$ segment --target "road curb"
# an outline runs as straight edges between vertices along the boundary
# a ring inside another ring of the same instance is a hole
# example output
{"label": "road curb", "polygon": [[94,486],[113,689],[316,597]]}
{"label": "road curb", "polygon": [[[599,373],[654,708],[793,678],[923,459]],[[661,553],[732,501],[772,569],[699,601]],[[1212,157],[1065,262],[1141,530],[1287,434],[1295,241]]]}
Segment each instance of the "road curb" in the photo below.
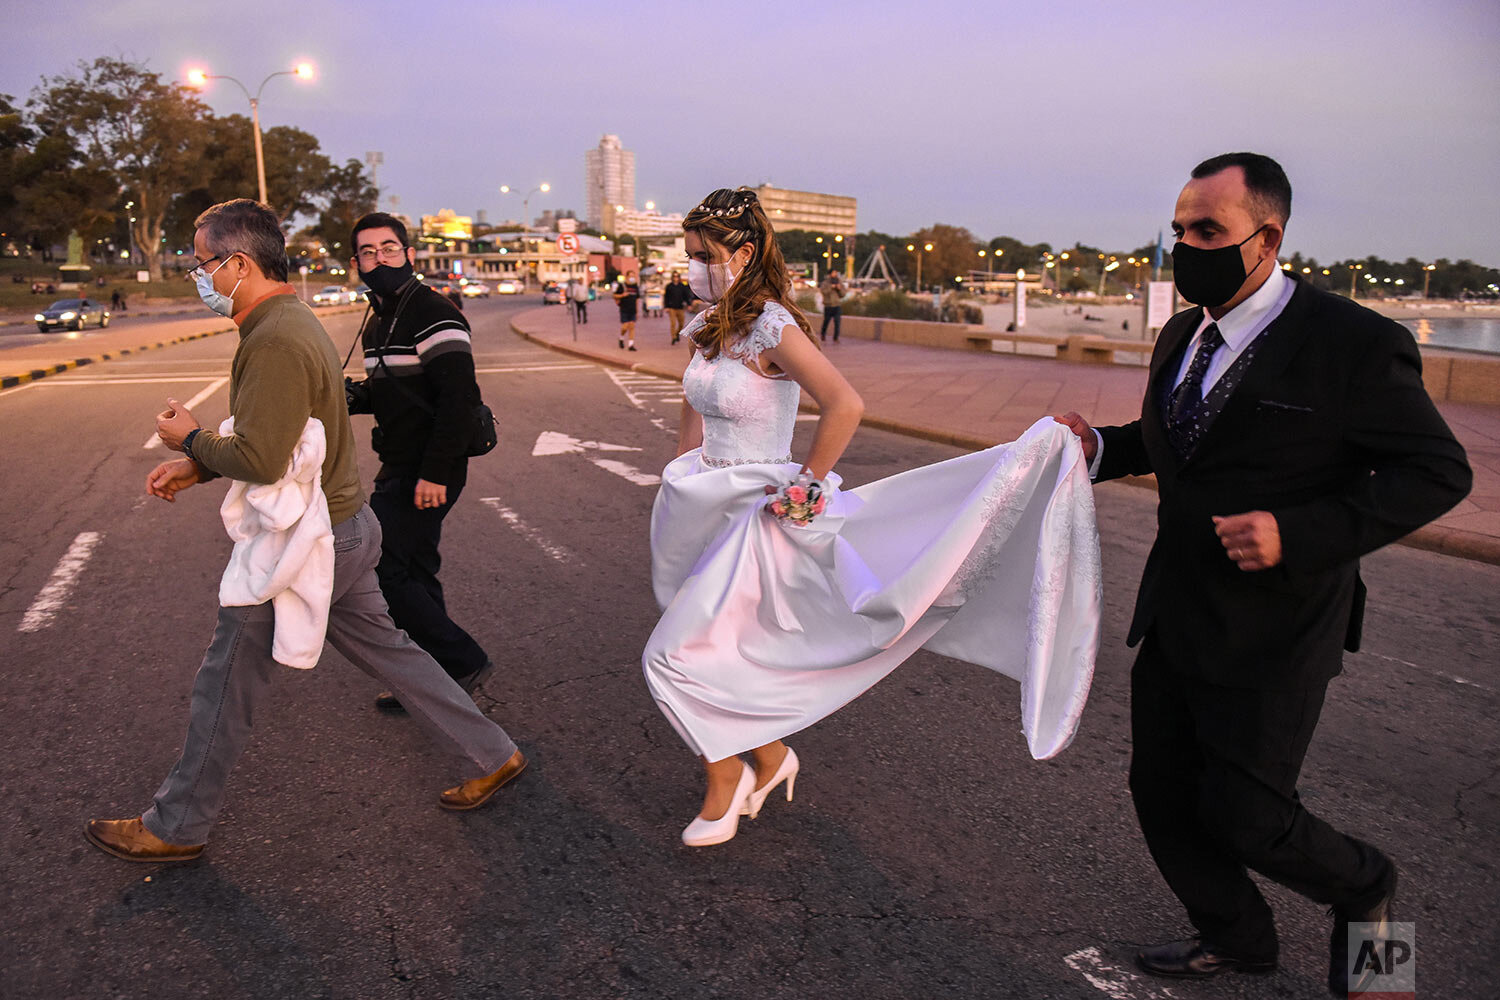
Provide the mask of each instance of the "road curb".
{"label": "road curb", "polygon": [[[11,375],[0,376],[0,390],[9,389],[53,375],[58,374],[81,367],[151,350],[163,348],[222,334],[237,331],[237,327],[232,325],[224,328],[192,334],[130,348],[126,348],[68,361]],[[357,311],[356,307],[348,306],[315,314],[320,316],[333,315]]]}
{"label": "road curb", "polygon": [[193,341],[234,331],[235,327],[231,327],[192,334],[172,339],[71,360],[43,368],[34,369],[19,374],[0,376],[0,389],[8,389],[83,366],[107,361],[116,358]]}
{"label": "road curb", "polygon": [[[1500,539],[1478,533],[1437,525],[1427,525],[1398,540],[1397,544],[1492,565],[1500,565]],[[867,414],[860,419],[862,426],[947,445],[975,450],[982,450],[1004,442],[978,436]],[[524,339],[556,352],[619,368],[680,382],[682,375],[644,363],[633,364],[623,359],[554,343],[521,329],[513,318],[510,323],[512,332]],[[1125,477],[1120,482],[1138,488],[1156,490],[1155,476]],[[816,405],[805,403],[799,408],[806,412],[818,412]]]}

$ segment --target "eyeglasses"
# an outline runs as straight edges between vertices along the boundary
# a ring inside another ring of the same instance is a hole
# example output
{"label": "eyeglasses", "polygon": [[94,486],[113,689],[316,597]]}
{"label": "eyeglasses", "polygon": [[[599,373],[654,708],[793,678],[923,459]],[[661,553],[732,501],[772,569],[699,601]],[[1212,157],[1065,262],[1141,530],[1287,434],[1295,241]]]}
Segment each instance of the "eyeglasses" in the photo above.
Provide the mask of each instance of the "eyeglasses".
{"label": "eyeglasses", "polygon": [[205,259],[197,261],[196,265],[186,273],[187,278],[194,281],[198,280],[199,276],[209,272],[205,272],[205,268],[211,263],[216,260],[221,260],[227,262],[228,258],[233,256],[241,251],[231,251],[226,254],[222,255],[217,254]]}
{"label": "eyeglasses", "polygon": [[367,247],[358,251],[356,256],[360,263],[366,265],[374,264],[377,260],[388,263],[393,263],[403,260],[405,256],[406,247],[393,242],[388,242],[376,247]]}

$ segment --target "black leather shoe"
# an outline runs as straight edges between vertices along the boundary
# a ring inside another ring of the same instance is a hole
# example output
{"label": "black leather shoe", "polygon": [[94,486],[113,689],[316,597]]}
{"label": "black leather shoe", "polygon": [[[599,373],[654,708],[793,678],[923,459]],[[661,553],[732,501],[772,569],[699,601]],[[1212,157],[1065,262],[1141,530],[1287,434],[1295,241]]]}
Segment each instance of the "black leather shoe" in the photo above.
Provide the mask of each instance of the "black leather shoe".
{"label": "black leather shoe", "polygon": [[[465,692],[471,695],[476,687],[490,676],[496,670],[493,661],[487,659],[484,665],[478,670],[464,677],[455,679]],[[389,691],[383,691],[376,697],[375,704],[378,709],[392,713],[404,713],[405,709],[395,694]]]}
{"label": "black leather shoe", "polygon": [[1393,865],[1385,892],[1375,903],[1362,907],[1332,907],[1329,912],[1334,921],[1330,941],[1330,961],[1328,983],[1330,993],[1341,998],[1369,987],[1375,974],[1373,969],[1351,978],[1350,958],[1348,952],[1349,938],[1348,923],[1371,923],[1378,924],[1375,934],[1377,942],[1386,940],[1391,932],[1390,924],[1394,919],[1394,899],[1396,887],[1396,873]]}
{"label": "black leather shoe", "polygon": [[1198,938],[1186,939],[1144,949],[1137,956],[1137,964],[1143,971],[1157,976],[1192,979],[1206,979],[1225,972],[1239,972],[1251,974],[1265,974],[1274,972],[1277,966],[1275,959],[1265,960],[1248,959],[1225,954]]}

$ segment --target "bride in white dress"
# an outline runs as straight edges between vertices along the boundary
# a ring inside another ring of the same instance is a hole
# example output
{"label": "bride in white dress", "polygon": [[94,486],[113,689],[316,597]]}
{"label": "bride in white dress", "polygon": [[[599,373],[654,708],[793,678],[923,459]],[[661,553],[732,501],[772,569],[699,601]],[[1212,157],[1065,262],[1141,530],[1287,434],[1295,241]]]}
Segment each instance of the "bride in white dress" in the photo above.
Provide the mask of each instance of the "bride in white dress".
{"label": "bride in white dress", "polygon": [[[833,471],[864,412],[858,395],[821,352],[806,321],[792,303],[784,260],[753,190],[714,191],[684,219],[690,283],[697,297],[713,304],[682,330],[695,352],[683,378],[685,398],[677,458],[664,469],[651,523],[653,587],[663,613],[643,653],[644,678],[661,711],[706,767],[707,788],[701,810],[681,835],[691,847],[721,843],[735,836],[741,816],[756,817],[769,794],[784,782],[790,802],[801,762],[782,739],[820,720],[866,691],[920,647],[982,665],[1021,682],[1021,726],[1034,758],[1050,758],[1070,743],[1088,694],[1098,642],[1101,579],[1092,490],[1076,436],[1046,417],[1012,443],[910,471],[845,492]],[[768,509],[768,494],[783,490],[801,474],[819,483],[827,507],[806,525],[775,517]],[[790,448],[801,389],[819,403],[820,415],[806,459],[795,463]]]}

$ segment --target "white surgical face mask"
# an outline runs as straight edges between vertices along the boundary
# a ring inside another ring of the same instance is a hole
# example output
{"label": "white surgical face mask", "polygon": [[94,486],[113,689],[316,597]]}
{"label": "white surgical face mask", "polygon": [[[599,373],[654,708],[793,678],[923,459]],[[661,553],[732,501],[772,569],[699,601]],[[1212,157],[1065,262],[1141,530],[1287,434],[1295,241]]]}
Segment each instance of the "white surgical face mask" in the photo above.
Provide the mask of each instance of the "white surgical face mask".
{"label": "white surgical face mask", "polygon": [[206,306],[216,313],[227,318],[232,316],[234,311],[233,295],[242,280],[237,283],[228,295],[218,292],[213,285],[212,276],[227,263],[229,258],[225,258],[212,272],[204,272],[201,267],[196,270],[195,282],[200,298]]}
{"label": "white surgical face mask", "polygon": [[738,276],[731,271],[728,261],[709,265],[692,258],[688,263],[688,284],[694,295],[702,301],[713,303],[720,300]]}

